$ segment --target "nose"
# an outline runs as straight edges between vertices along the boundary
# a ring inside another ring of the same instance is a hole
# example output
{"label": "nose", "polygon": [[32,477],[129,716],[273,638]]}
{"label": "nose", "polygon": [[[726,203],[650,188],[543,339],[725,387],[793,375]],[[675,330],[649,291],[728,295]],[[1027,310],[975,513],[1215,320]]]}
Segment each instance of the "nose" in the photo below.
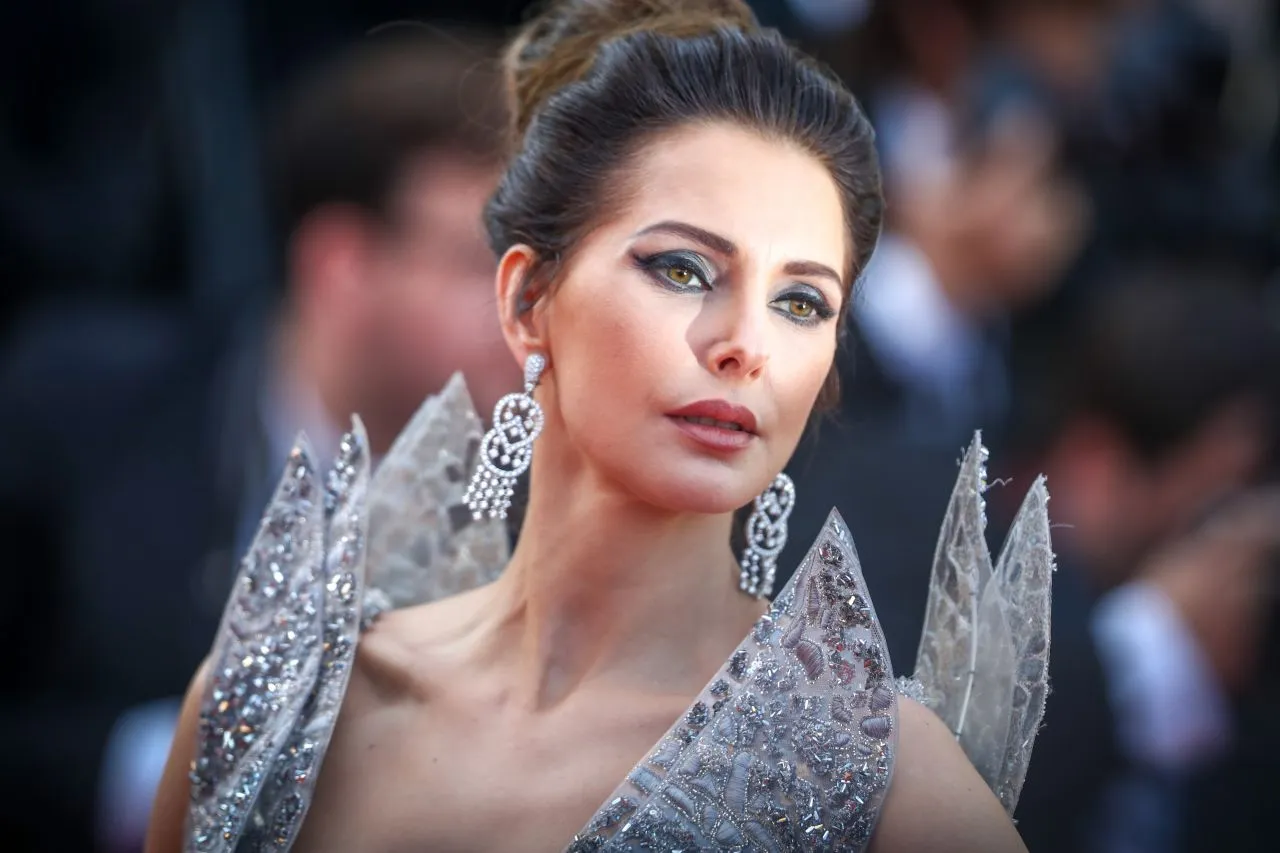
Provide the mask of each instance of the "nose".
{"label": "nose", "polygon": [[766,311],[744,304],[747,300],[734,300],[737,304],[728,307],[721,332],[707,351],[707,367],[713,373],[726,378],[738,380],[754,378],[760,375],[769,358],[767,344]]}

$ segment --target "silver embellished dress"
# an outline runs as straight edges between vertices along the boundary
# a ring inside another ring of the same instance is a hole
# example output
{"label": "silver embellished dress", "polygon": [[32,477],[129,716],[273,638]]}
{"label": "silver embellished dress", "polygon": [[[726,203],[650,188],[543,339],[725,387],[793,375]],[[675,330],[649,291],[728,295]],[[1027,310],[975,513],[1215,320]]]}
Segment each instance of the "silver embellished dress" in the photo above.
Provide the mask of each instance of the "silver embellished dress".
{"label": "silver embellished dress", "polygon": [[[671,728],[619,785],[565,849],[572,851],[858,851],[867,846],[891,778],[897,739],[898,691],[908,689],[937,709],[962,689],[967,695],[956,735],[965,743],[963,718],[980,717],[986,742],[993,703],[1003,738],[982,757],[995,768],[987,778],[1011,812],[1044,700],[1043,674],[1010,671],[996,703],[975,690],[969,655],[954,653],[958,622],[980,628],[985,579],[969,528],[981,522],[979,445],[975,439],[962,471],[939,550],[921,659],[928,659],[929,683],[896,684],[848,529],[836,512],[773,605]],[[186,843],[187,851],[283,851],[291,849],[307,811],[344,696],[361,632],[383,610],[441,598],[492,581],[508,559],[505,529],[494,523],[474,523],[461,498],[482,427],[457,376],[440,395],[429,399],[374,472],[360,426],[343,440],[339,457],[323,475],[301,439],[243,563],[211,655],[193,766]],[[1013,664],[1047,663],[1048,517],[1021,544],[1023,574],[1044,576],[1021,619],[1039,620],[1037,630],[1012,639]],[[1043,503],[1022,515],[1038,522]]]}

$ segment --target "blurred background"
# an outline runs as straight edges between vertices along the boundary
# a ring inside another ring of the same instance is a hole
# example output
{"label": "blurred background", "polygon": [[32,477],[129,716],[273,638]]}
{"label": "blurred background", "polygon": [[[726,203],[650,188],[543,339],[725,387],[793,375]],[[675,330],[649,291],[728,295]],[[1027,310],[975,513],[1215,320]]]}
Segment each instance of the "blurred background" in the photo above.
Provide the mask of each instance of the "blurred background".
{"label": "blurred background", "polygon": [[[1270,851],[1280,803],[1280,44],[1280,11],[1268,0],[757,0],[757,14],[835,68],[859,96],[877,125],[890,205],[886,233],[850,311],[841,408],[806,437],[791,466],[800,498],[783,567],[795,565],[833,504],[851,524],[899,674],[912,667],[937,532],[963,448],[978,427],[992,450],[989,531],[994,549],[1036,472],[1048,474],[1058,555],[1049,707],[1016,819],[1031,851]],[[502,165],[504,116],[493,59],[527,5],[517,0],[49,0],[0,8],[0,300],[0,527],[5,539],[0,721],[1,837],[12,851],[138,851],[181,692],[210,645],[233,574],[298,428],[327,454],[350,412],[360,412],[380,453],[425,396],[463,369],[482,412],[519,380],[498,334],[490,256],[478,218]]]}

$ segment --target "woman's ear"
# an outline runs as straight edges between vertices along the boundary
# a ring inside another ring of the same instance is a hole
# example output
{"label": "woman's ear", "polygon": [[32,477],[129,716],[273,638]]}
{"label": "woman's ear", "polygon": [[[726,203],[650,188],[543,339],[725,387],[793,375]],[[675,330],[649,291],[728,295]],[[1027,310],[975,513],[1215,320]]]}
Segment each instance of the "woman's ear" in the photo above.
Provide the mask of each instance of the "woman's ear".
{"label": "woman's ear", "polygon": [[535,250],[524,244],[517,244],[508,249],[499,261],[496,276],[496,293],[503,334],[508,346],[519,364],[523,364],[530,352],[548,353],[545,331],[544,300],[536,299],[541,282],[537,280],[539,258]]}

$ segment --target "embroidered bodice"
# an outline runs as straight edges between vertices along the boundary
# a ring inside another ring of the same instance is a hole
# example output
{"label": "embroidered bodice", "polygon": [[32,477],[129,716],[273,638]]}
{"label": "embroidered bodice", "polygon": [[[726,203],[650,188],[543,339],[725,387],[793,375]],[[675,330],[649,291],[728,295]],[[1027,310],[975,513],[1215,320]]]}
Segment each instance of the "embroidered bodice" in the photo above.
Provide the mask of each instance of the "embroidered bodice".
{"label": "embroidered bodice", "polygon": [[[296,840],[343,700],[361,632],[383,609],[434,600],[496,579],[507,558],[506,533],[498,523],[474,523],[462,500],[469,464],[479,444],[480,423],[458,377],[439,396],[429,400],[374,473],[359,423],[344,440],[336,463],[323,475],[303,440],[295,450],[248,554],[227,605],[209,666],[191,787],[187,851],[287,851]],[[632,770],[573,839],[566,839],[567,851],[763,850],[762,851],[861,851],[870,839],[892,772],[897,738],[898,691],[857,556],[844,521],[834,511],[803,561],[769,610],[652,750]],[[964,571],[953,571],[942,607],[935,588],[930,603],[943,620],[965,620]],[[1040,712],[1035,709],[1036,681],[1011,670],[1006,681],[1027,695],[1021,697],[1024,713],[1003,730],[1023,735],[1029,695],[1032,739]],[[968,675],[948,670],[949,662],[973,672],[970,662],[930,657],[933,693],[944,693],[947,680]],[[974,504],[953,499],[951,543],[969,547],[962,509]],[[1033,560],[1020,568],[1046,576],[1043,627],[1047,631],[1047,562]],[[1008,788],[1003,740],[994,748],[997,783],[1002,772]],[[1015,641],[1009,652],[1038,660],[1048,656]],[[956,549],[940,541],[940,560],[955,566]],[[930,685],[916,685],[918,693],[937,707],[946,696],[930,696]],[[1022,780],[1013,760],[1012,801]]]}

